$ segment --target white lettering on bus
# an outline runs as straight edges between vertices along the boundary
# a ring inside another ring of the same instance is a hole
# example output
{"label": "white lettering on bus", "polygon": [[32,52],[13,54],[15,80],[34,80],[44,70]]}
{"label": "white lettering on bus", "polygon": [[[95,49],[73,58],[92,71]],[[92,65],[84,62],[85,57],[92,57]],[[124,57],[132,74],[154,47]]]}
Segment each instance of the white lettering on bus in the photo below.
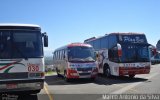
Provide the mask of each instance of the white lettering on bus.
{"label": "white lettering on bus", "polygon": [[140,37],[131,38],[131,37],[126,36],[122,37],[124,38],[124,42],[128,42],[139,43],[143,43],[145,41],[142,39],[140,39]]}

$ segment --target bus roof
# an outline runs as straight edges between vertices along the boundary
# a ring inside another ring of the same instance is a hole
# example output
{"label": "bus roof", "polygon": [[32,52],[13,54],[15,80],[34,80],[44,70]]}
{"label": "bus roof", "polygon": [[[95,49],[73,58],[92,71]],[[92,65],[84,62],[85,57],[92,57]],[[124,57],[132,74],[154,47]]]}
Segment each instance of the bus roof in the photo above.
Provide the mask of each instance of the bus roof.
{"label": "bus roof", "polygon": [[109,34],[123,35],[143,35],[145,33],[141,33],[131,32],[114,32]]}
{"label": "bus roof", "polygon": [[69,47],[75,47],[79,46],[86,47],[93,47],[89,44],[83,43],[73,43],[66,45],[56,49],[57,50],[53,50],[55,51],[65,49]]}
{"label": "bus roof", "polygon": [[105,34],[104,36],[96,37],[92,37],[88,39],[84,40],[84,42],[88,42],[91,41],[105,37],[113,34],[118,35],[144,35],[144,33],[140,33],[132,32],[112,32],[114,33]]}
{"label": "bus roof", "polygon": [[4,26],[2,27],[6,26],[4,27],[20,27],[18,26],[23,27],[41,27],[39,25],[33,24],[25,24],[13,23],[0,23],[0,27]]}
{"label": "bus roof", "polygon": [[86,47],[91,47],[91,45],[90,44],[82,43],[73,43],[66,45],[69,47],[81,46]]}

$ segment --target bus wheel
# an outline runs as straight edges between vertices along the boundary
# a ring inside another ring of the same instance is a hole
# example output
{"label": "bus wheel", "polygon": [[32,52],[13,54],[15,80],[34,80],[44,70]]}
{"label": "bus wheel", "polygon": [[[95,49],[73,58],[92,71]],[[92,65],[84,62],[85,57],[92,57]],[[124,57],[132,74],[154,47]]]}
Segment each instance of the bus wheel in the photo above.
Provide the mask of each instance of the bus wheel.
{"label": "bus wheel", "polygon": [[109,67],[105,67],[104,70],[104,74],[105,76],[110,77],[111,75],[110,68]]}
{"label": "bus wheel", "polygon": [[[36,94],[40,92],[42,90],[40,89],[36,90],[34,90],[24,91],[18,92],[18,94],[21,94],[24,95],[22,94],[27,95]],[[16,93],[17,93],[17,92],[16,91]]]}
{"label": "bus wheel", "polygon": [[65,70],[64,74],[64,78],[66,82],[69,82],[70,81],[68,77],[67,79],[67,72]]}
{"label": "bus wheel", "polygon": [[41,89],[37,90],[33,90],[32,93],[35,94],[39,93],[41,90]]}
{"label": "bus wheel", "polygon": [[57,68],[56,67],[56,72],[58,77],[60,77],[60,75]]}
{"label": "bus wheel", "polygon": [[134,78],[135,76],[135,74],[131,74],[133,75],[129,75],[129,78]]}
{"label": "bus wheel", "polygon": [[91,81],[95,81],[95,78],[90,78]]}

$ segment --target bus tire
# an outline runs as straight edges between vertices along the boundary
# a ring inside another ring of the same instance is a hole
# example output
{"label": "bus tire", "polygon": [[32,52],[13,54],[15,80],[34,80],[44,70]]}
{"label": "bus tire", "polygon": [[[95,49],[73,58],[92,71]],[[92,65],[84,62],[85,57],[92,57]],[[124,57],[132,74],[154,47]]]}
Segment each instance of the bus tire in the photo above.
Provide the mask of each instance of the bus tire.
{"label": "bus tire", "polygon": [[95,78],[90,78],[91,81],[95,81]]}
{"label": "bus tire", "polygon": [[56,67],[56,72],[58,77],[60,77],[60,75],[57,68]]}
{"label": "bus tire", "polygon": [[32,93],[35,94],[40,93],[41,89],[37,90],[33,90]]}
{"label": "bus tire", "polygon": [[135,76],[135,74],[131,74],[133,75],[129,75],[129,78],[134,78]]}
{"label": "bus tire", "polygon": [[16,92],[16,93],[21,95],[25,94],[26,95],[37,94],[42,90],[40,89],[36,90],[32,90],[26,91]]}
{"label": "bus tire", "polygon": [[109,66],[104,66],[103,74],[107,77],[110,77],[111,75],[110,69]]}
{"label": "bus tire", "polygon": [[70,80],[71,79],[67,78],[67,73],[68,72],[64,71],[64,78],[66,82],[69,82]]}

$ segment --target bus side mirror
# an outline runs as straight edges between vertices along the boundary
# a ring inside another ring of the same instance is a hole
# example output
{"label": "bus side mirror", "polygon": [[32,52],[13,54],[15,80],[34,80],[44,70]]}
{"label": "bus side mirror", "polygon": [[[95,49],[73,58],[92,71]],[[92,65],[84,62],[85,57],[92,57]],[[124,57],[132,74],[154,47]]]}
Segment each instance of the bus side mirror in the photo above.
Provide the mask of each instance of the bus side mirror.
{"label": "bus side mirror", "polygon": [[47,32],[43,33],[44,41],[44,47],[48,47],[48,35],[45,33]]}

